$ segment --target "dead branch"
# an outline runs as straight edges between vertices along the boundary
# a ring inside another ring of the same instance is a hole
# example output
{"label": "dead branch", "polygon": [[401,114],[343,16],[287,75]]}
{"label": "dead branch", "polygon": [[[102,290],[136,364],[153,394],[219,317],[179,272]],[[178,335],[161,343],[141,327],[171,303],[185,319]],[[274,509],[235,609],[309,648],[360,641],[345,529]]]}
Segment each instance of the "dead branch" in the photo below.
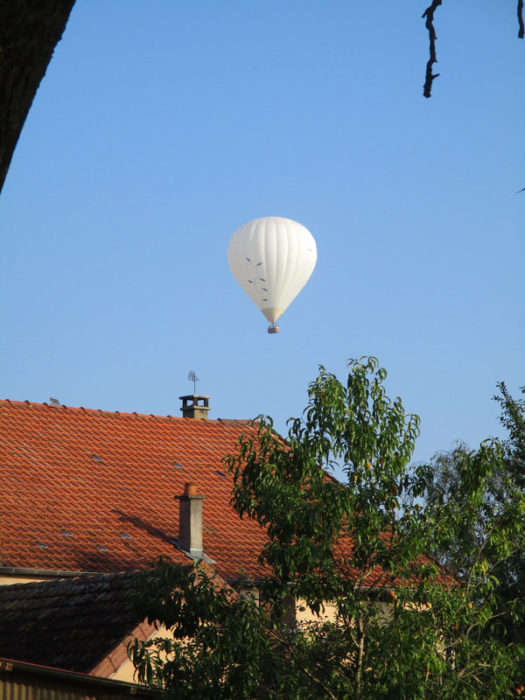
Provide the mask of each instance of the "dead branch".
{"label": "dead branch", "polygon": [[[432,72],[433,64],[437,63],[437,59],[435,43],[437,36],[434,25],[434,14],[438,7],[442,4],[442,0],[433,0],[431,4],[426,9],[422,16],[426,20],[425,25],[429,35],[429,58],[426,65],[426,71],[423,95],[427,98],[431,98],[432,82],[441,74]],[[525,24],[523,16],[524,0],[517,0],[517,14],[519,27],[518,38],[524,39],[525,35]]]}
{"label": "dead branch", "polygon": [[425,11],[421,17],[426,19],[425,25],[428,31],[429,37],[429,59],[427,62],[423,95],[427,98],[431,97],[432,82],[439,76],[439,73],[433,73],[433,64],[437,62],[435,43],[437,38],[435,28],[433,23],[434,19],[434,13],[442,3],[442,0],[433,0],[430,6]]}

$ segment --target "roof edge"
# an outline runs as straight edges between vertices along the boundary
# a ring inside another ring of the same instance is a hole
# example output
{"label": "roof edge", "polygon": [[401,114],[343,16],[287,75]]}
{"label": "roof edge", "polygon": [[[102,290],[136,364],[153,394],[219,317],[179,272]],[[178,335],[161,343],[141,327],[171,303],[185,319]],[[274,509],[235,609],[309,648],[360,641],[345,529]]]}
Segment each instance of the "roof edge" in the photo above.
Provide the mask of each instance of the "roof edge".
{"label": "roof edge", "polygon": [[144,620],[134,627],[132,631],[114,648],[89,671],[89,675],[97,677],[110,677],[113,673],[117,672],[124,662],[129,661],[128,652],[128,643],[136,638],[143,642],[147,640],[158,628],[155,625],[148,622],[147,617]]}
{"label": "roof edge", "polygon": [[57,578],[71,578],[81,576],[91,576],[112,573],[117,573],[115,572],[91,571],[70,571],[52,570],[33,568],[5,567],[0,567],[0,575],[9,576],[38,576],[52,579]]}
{"label": "roof edge", "polygon": [[139,684],[96,676],[74,671],[31,663],[5,657],[0,657],[0,672],[6,673],[19,672],[30,673],[39,676],[59,678],[69,682],[74,681],[87,685],[118,689],[126,689],[127,693],[137,695],[152,696],[158,693],[158,689],[152,689]]}

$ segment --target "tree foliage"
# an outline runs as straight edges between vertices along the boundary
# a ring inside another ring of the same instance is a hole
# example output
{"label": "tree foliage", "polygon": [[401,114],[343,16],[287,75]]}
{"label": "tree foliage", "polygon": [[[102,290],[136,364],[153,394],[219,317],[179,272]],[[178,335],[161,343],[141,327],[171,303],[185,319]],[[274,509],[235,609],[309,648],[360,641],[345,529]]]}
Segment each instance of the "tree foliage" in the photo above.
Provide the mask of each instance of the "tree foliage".
{"label": "tree foliage", "polygon": [[[506,449],[496,441],[486,443],[463,459],[460,498],[435,500],[427,506],[421,500],[432,482],[431,466],[408,467],[420,426],[417,416],[406,414],[400,399],[389,400],[384,385],[386,374],[373,357],[350,362],[345,384],[323,368],[308,390],[309,401],[302,418],[290,419],[286,441],[275,432],[270,419],[259,417],[257,439],[241,438],[238,453],[226,459],[234,480],[232,502],[240,517],[254,518],[269,535],[260,557],[269,574],[256,584],[261,602],[219,588],[206,572],[197,570],[190,574],[164,561],[160,566],[164,586],[147,577],[142,602],[151,619],[165,624],[174,635],[161,641],[135,642],[131,650],[140,679],[167,689],[175,697],[324,698],[511,698],[520,685],[519,664],[525,648],[497,633],[497,622],[503,614],[517,616],[517,606],[502,607],[499,579],[490,562],[504,563],[514,550],[510,542],[523,542],[524,493],[514,492],[499,514],[486,543],[475,551],[461,576],[455,577],[429,556],[460,536],[466,523],[475,527],[478,519],[486,516],[484,495],[493,475],[502,469]],[[303,623],[292,614],[291,601],[314,618]],[[346,483],[340,483],[329,474],[336,466],[344,471]]]}
{"label": "tree foliage", "polygon": [[[429,512],[434,511],[436,521],[444,503],[448,517],[456,519],[454,528],[441,522],[441,526],[449,529],[449,536],[438,539],[435,554],[444,563],[463,581],[467,581],[473,569],[481,567],[498,582],[496,597],[500,614],[491,631],[502,639],[519,642],[525,639],[525,547],[520,525],[525,515],[522,506],[525,489],[525,400],[512,398],[504,383],[499,383],[499,392],[495,397],[502,409],[500,420],[508,433],[508,438],[499,448],[500,459],[493,463],[475,464],[479,454],[460,443],[454,450],[436,455],[430,469],[426,498]],[[525,660],[522,660],[522,672],[525,677]],[[521,391],[525,394],[525,386]]]}

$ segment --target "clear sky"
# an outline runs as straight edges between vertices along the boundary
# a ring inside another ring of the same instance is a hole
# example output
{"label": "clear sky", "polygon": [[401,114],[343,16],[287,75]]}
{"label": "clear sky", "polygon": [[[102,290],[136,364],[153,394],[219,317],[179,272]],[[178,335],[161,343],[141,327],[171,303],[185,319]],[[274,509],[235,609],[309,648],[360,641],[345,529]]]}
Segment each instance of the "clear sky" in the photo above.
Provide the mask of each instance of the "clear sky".
{"label": "clear sky", "polygon": [[[178,396],[193,391],[186,374],[193,368],[199,377],[198,392],[211,395],[212,418],[251,418],[262,412],[273,416],[279,429],[305,407],[307,386],[321,363],[344,379],[346,358],[374,354],[388,371],[387,389],[423,420],[415,460],[425,460],[462,438],[473,447],[489,435],[500,434],[495,383],[504,379],[515,396],[525,381],[524,193],[525,117],[525,42],[517,39],[516,2],[496,0],[445,2],[436,14],[438,72],[430,101],[421,96],[429,43],[421,15],[428,2],[338,0],[78,0],[23,129],[0,201],[0,222],[3,244],[1,276],[1,397],[39,402],[55,397],[67,405],[180,416]],[[281,334],[267,335],[267,321],[233,279],[225,257],[229,237],[246,220],[269,215],[295,218],[312,232],[318,245],[318,264],[308,284],[280,319]]]}

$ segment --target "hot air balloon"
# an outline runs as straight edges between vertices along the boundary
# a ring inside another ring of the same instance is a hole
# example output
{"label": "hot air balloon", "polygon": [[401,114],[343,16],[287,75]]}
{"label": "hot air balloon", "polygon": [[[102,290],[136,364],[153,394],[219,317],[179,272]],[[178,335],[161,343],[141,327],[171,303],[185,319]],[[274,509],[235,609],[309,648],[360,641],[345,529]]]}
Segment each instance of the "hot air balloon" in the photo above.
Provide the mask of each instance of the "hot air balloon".
{"label": "hot air balloon", "polygon": [[317,259],[316,243],[311,233],[301,224],[290,219],[279,217],[262,217],[248,222],[240,227],[232,236],[229,242],[227,254],[231,270],[238,283],[262,312],[270,323],[268,333],[279,333],[277,320],[305,285],[312,273]]}

